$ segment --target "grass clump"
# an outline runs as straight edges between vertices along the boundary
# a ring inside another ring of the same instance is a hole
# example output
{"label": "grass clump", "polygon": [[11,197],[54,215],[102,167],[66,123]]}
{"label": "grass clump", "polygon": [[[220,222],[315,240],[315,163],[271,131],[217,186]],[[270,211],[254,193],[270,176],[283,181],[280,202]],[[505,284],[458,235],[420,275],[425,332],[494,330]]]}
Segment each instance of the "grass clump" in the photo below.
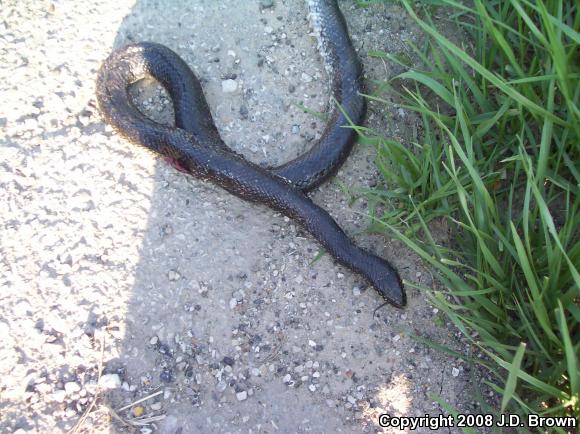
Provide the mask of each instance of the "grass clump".
{"label": "grass clump", "polygon": [[[579,215],[580,157],[580,16],[577,2],[550,0],[476,0],[469,2],[442,0],[411,3],[406,0],[401,2],[425,34],[424,47],[412,46],[420,64],[395,78],[405,108],[421,114],[423,131],[411,149],[361,128],[359,132],[367,141],[376,143],[378,152],[376,163],[386,183],[369,192],[373,221],[372,229],[394,234],[435,269],[444,289],[427,291],[431,300],[487,357],[479,362],[496,378],[488,384],[503,395],[500,411],[515,410],[522,414],[567,415],[580,413],[580,326],[580,272],[580,219]],[[445,6],[446,17],[461,34],[462,45],[453,42],[432,23],[433,6]],[[445,246],[437,243],[429,228],[432,219],[444,219],[448,225],[452,241]],[[383,52],[372,52],[374,56],[401,63],[401,59]],[[381,102],[378,92],[368,98]]]}

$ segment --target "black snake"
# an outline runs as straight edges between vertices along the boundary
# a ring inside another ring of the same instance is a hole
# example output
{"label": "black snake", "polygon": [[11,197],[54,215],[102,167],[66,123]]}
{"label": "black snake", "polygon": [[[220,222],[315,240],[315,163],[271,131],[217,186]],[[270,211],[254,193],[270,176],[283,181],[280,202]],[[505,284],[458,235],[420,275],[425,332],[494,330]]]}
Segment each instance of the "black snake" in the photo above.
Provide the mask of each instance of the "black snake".
{"label": "black snake", "polygon": [[[362,71],[358,58],[351,44],[344,19],[335,0],[309,0],[311,20],[318,37],[320,50],[333,81],[332,85],[335,102],[330,118],[320,140],[306,153],[279,167],[266,169],[254,164],[232,150],[223,142],[216,128],[199,82],[190,69],[181,58],[167,47],[149,42],[129,45],[112,53],[104,62],[98,73],[96,90],[99,108],[105,120],[123,137],[169,159],[175,167],[198,178],[208,180],[245,200],[264,204],[294,220],[311,233],[338,262],[364,276],[388,302],[399,307],[406,305],[406,297],[401,280],[396,270],[385,260],[359,248],[350,240],[327,212],[312,202],[305,193],[333,175],[348,156],[356,135],[349,123],[359,124],[363,119],[366,108],[359,81]],[[164,126],[148,118],[135,107],[128,92],[129,85],[147,76],[152,76],[160,82],[171,96],[175,115],[175,127]]]}

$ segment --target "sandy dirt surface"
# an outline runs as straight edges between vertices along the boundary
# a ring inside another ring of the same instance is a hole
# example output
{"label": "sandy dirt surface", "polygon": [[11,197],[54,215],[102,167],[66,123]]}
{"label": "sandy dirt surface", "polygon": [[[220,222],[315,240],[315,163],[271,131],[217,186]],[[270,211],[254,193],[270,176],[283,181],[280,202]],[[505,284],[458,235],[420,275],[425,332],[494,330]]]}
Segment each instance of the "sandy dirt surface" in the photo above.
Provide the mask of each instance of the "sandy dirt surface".
{"label": "sandy dirt surface", "polygon": [[[409,306],[402,311],[388,306],[373,317],[373,310],[383,301],[361,278],[325,256],[311,265],[320,248],[315,241],[291,221],[264,207],[246,203],[209,184],[192,179],[118,137],[101,120],[95,104],[94,78],[102,60],[115,48],[132,41],[154,40],[176,50],[200,77],[220,132],[231,147],[258,163],[279,164],[307,149],[323,130],[323,122],[299,109],[299,104],[324,112],[329,100],[328,79],[308,24],[306,3],[298,0],[252,1],[19,1],[7,0],[0,10],[0,337],[0,432],[67,432],[90,410],[79,432],[242,433],[353,433],[392,432],[377,426],[378,414],[420,415],[441,413],[435,394],[463,411],[471,411],[470,368],[412,339],[410,333],[462,347],[421,293],[408,287]],[[313,200],[329,211],[358,244],[390,260],[407,280],[429,286],[432,278],[417,258],[395,241],[360,233],[367,225],[364,199],[350,207],[339,183],[360,189],[376,183],[372,149],[359,145],[337,177],[312,194]],[[417,34],[402,8],[390,2],[359,10],[351,0],[340,2],[365,67],[369,85],[401,71],[365,54],[371,49],[403,54]],[[413,130],[413,116],[400,109],[370,105],[368,123],[399,139]],[[162,122],[171,122],[170,102],[154,82],[136,85],[135,96],[143,111]],[[150,397],[130,408],[122,408],[144,397]]]}

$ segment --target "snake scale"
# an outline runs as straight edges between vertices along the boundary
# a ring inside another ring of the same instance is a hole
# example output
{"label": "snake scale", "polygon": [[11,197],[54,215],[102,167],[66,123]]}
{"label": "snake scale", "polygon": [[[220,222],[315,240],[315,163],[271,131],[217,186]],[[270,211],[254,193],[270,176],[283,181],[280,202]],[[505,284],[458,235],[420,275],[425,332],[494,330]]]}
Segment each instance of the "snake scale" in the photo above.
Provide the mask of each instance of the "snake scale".
{"label": "snake scale", "polygon": [[[349,124],[362,122],[366,109],[360,82],[362,68],[349,38],[344,18],[335,0],[309,0],[310,17],[319,42],[319,48],[332,81],[333,96],[336,102],[322,136],[309,151],[280,167],[264,168],[249,161],[229,148],[222,140],[216,127],[199,81],[181,58],[167,47],[156,43],[146,42],[129,45],[113,52],[104,62],[98,73],[96,86],[98,106],[104,119],[115,131],[126,139],[166,158],[177,168],[199,179],[207,180],[245,200],[265,205],[293,219],[311,234],[337,262],[364,276],[388,302],[398,307],[406,305],[406,296],[399,274],[387,261],[356,246],[327,212],[315,204],[305,193],[316,187],[335,173],[347,157],[353,145],[356,134]],[[164,126],[148,118],[135,107],[128,92],[128,86],[150,75],[162,84],[172,99],[175,116],[175,127]]]}

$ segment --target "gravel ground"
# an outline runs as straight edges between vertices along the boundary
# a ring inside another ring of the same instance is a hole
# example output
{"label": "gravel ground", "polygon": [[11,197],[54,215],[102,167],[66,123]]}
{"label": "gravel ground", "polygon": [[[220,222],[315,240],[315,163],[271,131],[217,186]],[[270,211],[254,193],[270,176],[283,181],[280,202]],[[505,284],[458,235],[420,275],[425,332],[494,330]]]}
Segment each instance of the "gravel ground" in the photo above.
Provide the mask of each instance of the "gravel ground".
{"label": "gravel ground", "polygon": [[[410,332],[463,348],[421,293],[408,288],[409,305],[402,311],[388,306],[372,317],[381,299],[362,279],[325,256],[311,265],[320,247],[294,223],[264,207],[246,203],[213,186],[187,177],[116,136],[100,119],[95,105],[94,78],[101,61],[115,48],[132,41],[153,40],[167,45],[179,53],[200,77],[220,132],[230,146],[258,163],[280,163],[306,150],[322,131],[323,122],[296,107],[300,104],[324,112],[329,100],[328,79],[309,28],[305,3],[297,0],[255,1],[37,1],[4,1],[0,13],[0,178],[1,270],[0,317],[0,432],[67,432],[88,412],[79,432],[244,433],[305,432],[351,433],[392,432],[376,425],[380,413],[409,415],[438,414],[441,410],[433,400],[434,393],[461,410],[470,411],[469,367],[410,338]],[[390,260],[407,280],[430,286],[431,277],[416,257],[396,242],[358,233],[367,226],[364,200],[351,207],[338,182],[355,188],[366,187],[376,181],[372,149],[359,145],[337,177],[312,194],[361,245]],[[356,10],[351,1],[342,1],[342,7],[369,80],[390,78],[399,70],[364,54],[375,48],[395,53],[407,52],[405,42],[418,38],[411,22],[399,6],[389,3]],[[371,106],[368,123],[382,128],[387,136],[402,138],[415,128],[413,117],[402,110]],[[141,109],[162,122],[172,122],[168,97],[151,81],[134,87]],[[146,396],[143,402],[122,408]]]}

